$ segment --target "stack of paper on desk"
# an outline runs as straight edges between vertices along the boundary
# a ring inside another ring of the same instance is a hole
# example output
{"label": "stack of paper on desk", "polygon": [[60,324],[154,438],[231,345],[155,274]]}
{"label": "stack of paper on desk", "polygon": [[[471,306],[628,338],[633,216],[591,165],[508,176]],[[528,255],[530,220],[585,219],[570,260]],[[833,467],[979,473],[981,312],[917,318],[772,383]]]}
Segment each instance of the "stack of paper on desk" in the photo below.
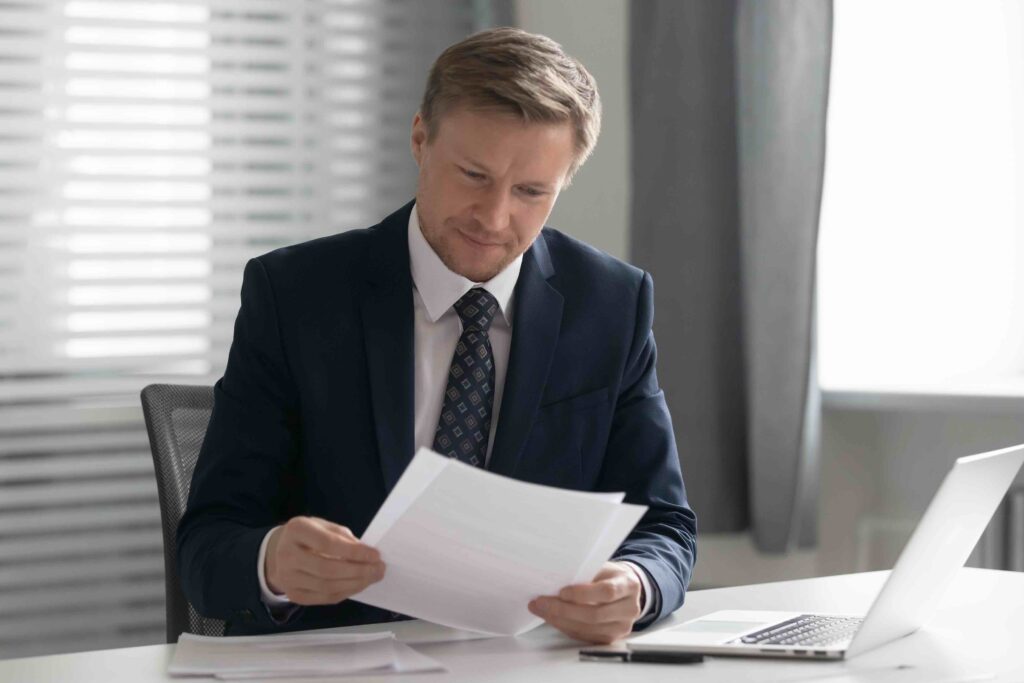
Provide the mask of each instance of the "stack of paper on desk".
{"label": "stack of paper on desk", "polygon": [[437,662],[396,641],[391,632],[367,634],[311,633],[242,637],[213,637],[181,634],[168,671],[173,676],[215,676],[222,679],[242,679],[359,674],[401,673],[445,670]]}
{"label": "stack of paper on desk", "polygon": [[566,585],[590,581],[641,518],[647,507],[621,503],[625,494],[585,493],[531,484],[500,476],[421,448],[361,538],[379,550],[386,567],[385,578],[352,598],[358,601],[452,627],[503,635],[520,634],[542,623],[527,608],[529,600],[541,595],[553,595]]}

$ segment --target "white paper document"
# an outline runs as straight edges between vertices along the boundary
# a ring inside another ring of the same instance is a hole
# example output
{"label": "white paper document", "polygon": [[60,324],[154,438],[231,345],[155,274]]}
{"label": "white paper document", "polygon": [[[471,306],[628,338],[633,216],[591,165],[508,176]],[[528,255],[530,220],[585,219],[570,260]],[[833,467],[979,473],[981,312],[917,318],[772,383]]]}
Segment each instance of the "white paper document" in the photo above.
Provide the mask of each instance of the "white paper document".
{"label": "white paper document", "polygon": [[223,679],[240,679],[329,676],[376,673],[403,673],[421,671],[444,671],[440,664],[396,640],[391,632],[367,634],[334,634],[310,633],[242,637],[213,637],[182,634],[176,646],[168,671],[173,676],[213,676]]}
{"label": "white paper document", "polygon": [[513,480],[422,449],[416,455],[360,540],[378,549],[386,566],[385,578],[353,597],[356,601],[456,628],[500,635],[521,634],[543,622],[527,609],[528,601],[540,595],[553,595],[566,585],[590,581],[644,514],[647,507],[621,503],[625,494],[589,493],[565,490]]}

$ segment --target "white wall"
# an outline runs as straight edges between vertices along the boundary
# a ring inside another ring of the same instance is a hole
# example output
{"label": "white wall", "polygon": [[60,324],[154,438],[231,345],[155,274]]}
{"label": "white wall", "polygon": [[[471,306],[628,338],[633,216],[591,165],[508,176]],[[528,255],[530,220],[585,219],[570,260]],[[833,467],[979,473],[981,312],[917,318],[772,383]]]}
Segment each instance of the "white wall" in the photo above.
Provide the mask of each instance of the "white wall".
{"label": "white wall", "polygon": [[627,258],[630,185],[628,106],[629,99],[627,73],[628,6],[626,0],[516,0],[517,24],[525,30],[546,35],[562,44],[566,51],[580,60],[596,79],[603,104],[603,120],[602,131],[594,153],[577,175],[572,186],[563,192],[549,220],[549,224],[619,258]]}
{"label": "white wall", "polygon": [[[819,572],[826,574],[890,568],[956,457],[992,450],[1024,442],[1024,397],[896,396],[875,395],[850,401],[837,394],[832,397],[832,406],[826,410],[823,423],[822,501],[827,501],[820,512]],[[1024,483],[1024,471],[1017,478],[1018,485]]]}
{"label": "white wall", "polygon": [[[698,562],[693,584],[698,587],[724,586],[891,568],[955,458],[1024,442],[1024,398],[997,398],[907,395],[861,394],[852,399],[848,395],[834,394],[827,396],[822,420],[821,477],[818,548],[779,555],[763,555],[754,549],[747,534],[701,535],[698,545]],[[1017,485],[1024,485],[1024,471],[1018,475]],[[992,539],[1001,547],[1002,539]]]}

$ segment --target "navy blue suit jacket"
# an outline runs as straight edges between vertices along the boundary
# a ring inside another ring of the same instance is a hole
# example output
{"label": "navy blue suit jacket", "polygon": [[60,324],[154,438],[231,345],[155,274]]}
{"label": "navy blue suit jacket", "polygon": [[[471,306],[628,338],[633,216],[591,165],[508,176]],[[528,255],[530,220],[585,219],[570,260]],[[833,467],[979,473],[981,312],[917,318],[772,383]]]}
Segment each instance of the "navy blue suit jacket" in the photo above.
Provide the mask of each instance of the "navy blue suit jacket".
{"label": "navy blue suit jacket", "polygon": [[[256,569],[258,549],[267,530],[298,514],[334,520],[361,536],[414,454],[414,355],[413,292],[407,238],[410,203],[370,229],[352,231],[280,249],[252,260],[246,265],[233,341],[223,379],[216,383],[214,407],[177,537],[178,565],[184,593],[201,615],[228,620],[228,635],[387,621],[391,614],[349,599],[336,605],[301,608],[284,626],[274,623],[261,601]],[[626,491],[626,501],[650,507],[615,555],[643,567],[657,586],[652,621],[675,610],[682,602],[695,558],[695,516],[687,505],[669,413],[656,379],[651,276],[547,227],[524,256],[514,300],[515,313],[507,376],[489,469],[495,473],[542,484],[587,491]]]}

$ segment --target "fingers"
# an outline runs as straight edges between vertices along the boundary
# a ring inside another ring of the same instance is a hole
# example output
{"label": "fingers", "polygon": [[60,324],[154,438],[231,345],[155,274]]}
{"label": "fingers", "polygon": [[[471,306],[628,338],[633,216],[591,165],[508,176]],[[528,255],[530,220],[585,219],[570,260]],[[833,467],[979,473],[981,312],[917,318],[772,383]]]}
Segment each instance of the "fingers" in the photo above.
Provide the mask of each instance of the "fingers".
{"label": "fingers", "polygon": [[286,592],[289,599],[300,604],[335,604],[361,592],[384,576],[382,569],[371,578],[360,578],[333,580],[319,578],[298,570],[292,571],[287,580],[288,588]]}
{"label": "fingers", "polygon": [[[606,611],[596,619],[592,613],[575,611],[579,609],[586,610],[599,610],[612,607],[612,605],[599,607],[571,605],[554,598],[538,598],[530,603],[530,611],[543,619],[554,627],[572,638],[587,642],[607,644],[624,637],[630,633],[636,616],[627,606],[622,612],[621,616],[612,616],[612,611]],[[620,603],[612,603],[621,607]],[[621,603],[629,601],[624,599]]]}
{"label": "fingers", "polygon": [[346,588],[330,591],[324,591],[317,589],[309,589],[298,587],[288,592],[288,599],[297,604],[306,606],[329,605],[340,603],[365,589],[365,585],[360,587]]}
{"label": "fingers", "polygon": [[296,517],[277,530],[268,547],[266,566],[266,579],[275,592],[284,592],[292,602],[305,605],[334,604],[350,597],[383,578],[386,569],[377,550],[360,542],[348,528],[318,518],[308,517]]}
{"label": "fingers", "polygon": [[631,627],[621,623],[602,625],[598,626],[576,622],[566,621],[551,625],[570,637],[583,642],[605,645],[610,644],[627,636],[631,631]]}
{"label": "fingers", "polygon": [[633,587],[628,580],[622,577],[615,577],[609,579],[597,581],[593,583],[572,585],[564,588],[559,592],[558,597],[563,601],[585,605],[599,605],[619,601],[631,595]]}
{"label": "fingers", "polygon": [[290,540],[293,540],[306,549],[326,557],[347,560],[351,562],[380,562],[380,557],[377,550],[360,542],[347,528],[321,519],[308,517],[295,517],[285,525],[285,530]]}
{"label": "fingers", "polygon": [[327,558],[308,552],[302,552],[297,565],[302,572],[318,578],[331,580],[375,579],[383,575],[384,564],[379,561],[370,563],[356,562],[339,558]]}
{"label": "fingers", "polygon": [[630,568],[616,563],[606,563],[593,582],[569,586],[562,589],[557,596],[541,596],[530,602],[529,607],[530,611],[564,633],[579,640],[597,643],[610,643],[629,634],[641,610],[640,600],[641,586],[639,580]]}
{"label": "fingers", "polygon": [[601,568],[592,582],[567,586],[559,592],[558,597],[565,601],[580,604],[588,604],[595,605],[614,602],[630,596],[636,596],[638,604],[642,586],[633,569],[620,562],[607,562]]}
{"label": "fingers", "polygon": [[549,621],[553,619],[596,625],[616,623],[628,620],[632,623],[639,614],[639,610],[633,601],[629,598],[624,598],[614,602],[600,605],[581,605],[550,597],[540,597],[530,603],[537,609],[535,613]]}
{"label": "fingers", "polygon": [[359,579],[330,581],[299,573],[294,578],[288,593],[289,599],[300,604],[336,604],[363,591],[376,580]]}

